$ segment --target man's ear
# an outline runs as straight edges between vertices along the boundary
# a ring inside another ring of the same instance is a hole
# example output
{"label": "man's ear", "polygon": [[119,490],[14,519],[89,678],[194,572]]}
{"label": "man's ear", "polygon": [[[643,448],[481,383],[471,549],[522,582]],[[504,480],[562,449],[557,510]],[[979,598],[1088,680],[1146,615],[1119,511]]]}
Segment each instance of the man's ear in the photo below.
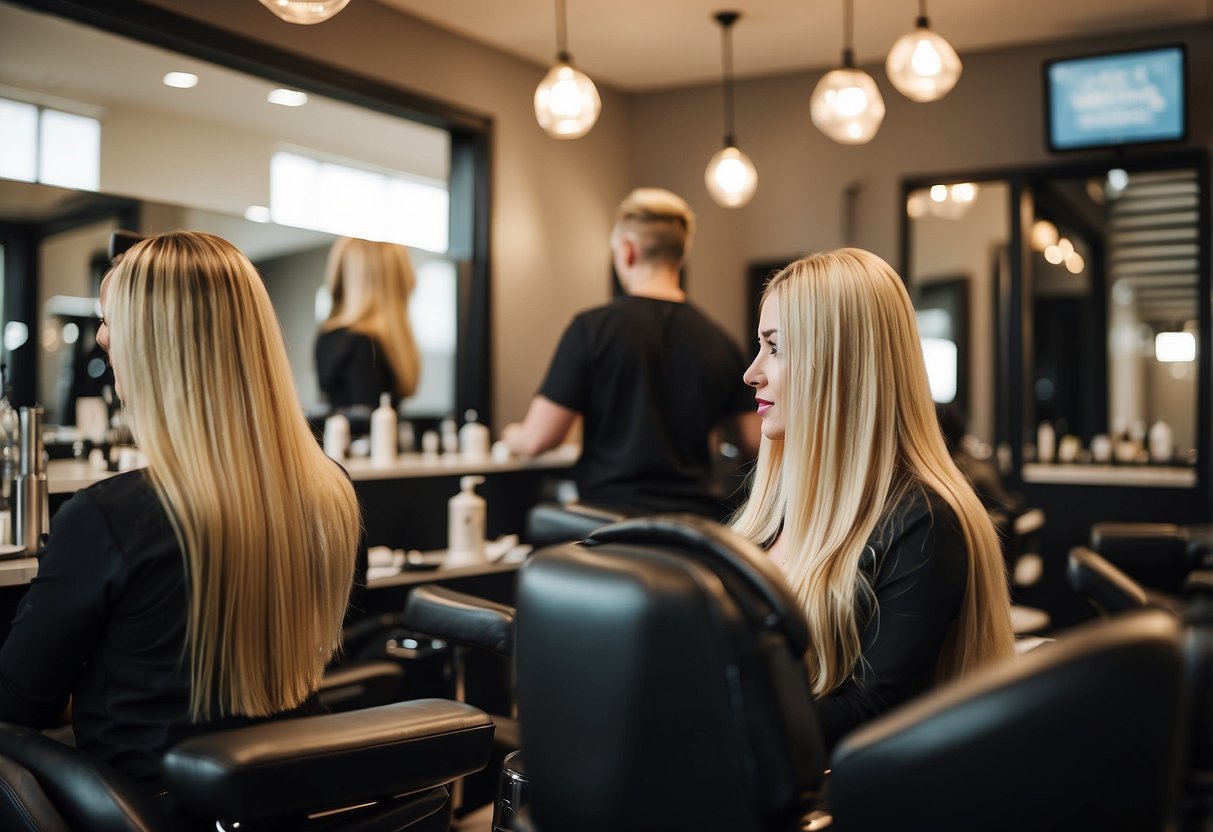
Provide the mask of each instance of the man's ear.
{"label": "man's ear", "polygon": [[634,236],[626,233],[621,235],[619,239],[620,253],[620,260],[625,266],[630,267],[634,265],[638,258],[638,245]]}

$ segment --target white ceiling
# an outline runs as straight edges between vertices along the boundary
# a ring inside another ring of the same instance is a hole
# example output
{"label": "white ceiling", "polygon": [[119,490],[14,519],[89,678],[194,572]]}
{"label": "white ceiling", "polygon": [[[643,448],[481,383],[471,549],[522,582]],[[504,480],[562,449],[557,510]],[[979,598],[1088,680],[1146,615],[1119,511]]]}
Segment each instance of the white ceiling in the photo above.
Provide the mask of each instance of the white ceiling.
{"label": "white ceiling", "polygon": [[[745,77],[825,68],[839,61],[842,42],[843,0],[566,0],[569,48],[574,64],[600,83],[625,91],[654,90],[718,81],[721,73],[721,40],[715,12],[736,9],[743,14],[733,31],[735,75]],[[927,7],[932,27],[948,39],[961,55],[1016,44],[1119,33],[1213,20],[1213,0],[929,0]],[[555,0],[377,0],[382,3],[456,33],[541,65],[552,63],[556,50]],[[859,63],[882,61],[893,41],[912,28],[918,12],[918,0],[854,0],[854,46]]]}

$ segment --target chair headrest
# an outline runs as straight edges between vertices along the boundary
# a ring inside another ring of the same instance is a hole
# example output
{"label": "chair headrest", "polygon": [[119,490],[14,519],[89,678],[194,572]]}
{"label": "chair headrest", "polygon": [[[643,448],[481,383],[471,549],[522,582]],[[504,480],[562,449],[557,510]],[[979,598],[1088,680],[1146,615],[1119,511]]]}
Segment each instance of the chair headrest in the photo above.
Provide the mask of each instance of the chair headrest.
{"label": "chair headrest", "polygon": [[710,559],[743,580],[771,608],[766,625],[782,630],[796,656],[804,655],[809,643],[809,632],[800,606],[779,570],[759,547],[729,529],[699,516],[688,514],[676,514],[628,519],[596,530],[585,542],[587,546],[628,543],[677,547],[689,554]]}

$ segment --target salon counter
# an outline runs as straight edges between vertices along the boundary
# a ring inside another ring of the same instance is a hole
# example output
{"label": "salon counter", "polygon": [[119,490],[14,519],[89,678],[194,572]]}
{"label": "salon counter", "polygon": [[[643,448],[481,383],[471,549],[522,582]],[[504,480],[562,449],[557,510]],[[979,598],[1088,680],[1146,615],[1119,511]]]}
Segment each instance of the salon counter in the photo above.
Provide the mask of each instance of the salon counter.
{"label": "salon counter", "polygon": [[[401,454],[391,465],[373,465],[367,458],[355,458],[343,462],[353,482],[460,476],[474,474],[489,476],[505,473],[536,471],[555,471],[571,468],[578,458],[580,448],[575,445],[564,445],[531,459],[510,458],[500,461],[489,458],[468,458],[457,454],[427,455],[416,453]],[[111,472],[96,469],[87,460],[57,459],[48,462],[48,486],[50,494],[69,494],[115,475]]]}

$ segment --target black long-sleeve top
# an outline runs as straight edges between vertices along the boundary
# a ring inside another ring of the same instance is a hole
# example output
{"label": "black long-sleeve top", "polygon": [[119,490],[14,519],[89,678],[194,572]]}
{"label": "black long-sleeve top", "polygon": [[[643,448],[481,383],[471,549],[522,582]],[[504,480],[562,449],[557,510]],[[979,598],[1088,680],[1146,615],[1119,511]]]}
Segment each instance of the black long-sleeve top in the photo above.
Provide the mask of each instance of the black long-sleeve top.
{"label": "black long-sleeve top", "polygon": [[[9,634],[0,650],[0,720],[42,728],[57,722],[70,698],[76,746],[154,790],[159,786],[160,758],[170,747],[191,734],[261,721],[238,718],[194,725],[188,715],[190,683],[184,657],[188,597],[185,563],[167,514],[143,471],[132,471],[100,482],[74,495],[55,514],[48,543],[41,554],[38,574],[19,606]],[[324,712],[314,695],[296,709],[276,716],[299,716]]]}
{"label": "black long-sleeve top", "polygon": [[960,523],[953,509],[936,494],[914,487],[883,518],[861,558],[860,567],[874,591],[875,607],[861,611],[861,656],[853,678],[817,703],[818,716],[827,748],[832,749],[842,737],[861,724],[930,689],[940,651],[964,599],[968,573],[968,554]]}
{"label": "black long-sleeve top", "polygon": [[372,336],[342,328],[322,332],[316,341],[315,356],[319,387],[334,409],[362,405],[374,408],[379,404],[381,393],[389,393],[395,402],[395,376],[387,357]]}

